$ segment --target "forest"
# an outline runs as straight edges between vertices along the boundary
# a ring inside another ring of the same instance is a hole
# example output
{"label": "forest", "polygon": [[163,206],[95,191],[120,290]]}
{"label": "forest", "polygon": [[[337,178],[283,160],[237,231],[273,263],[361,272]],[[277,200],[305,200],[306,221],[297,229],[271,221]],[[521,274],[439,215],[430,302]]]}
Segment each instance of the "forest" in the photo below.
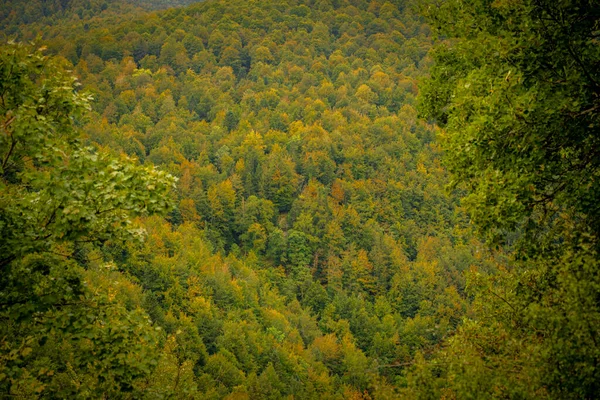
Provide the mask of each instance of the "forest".
{"label": "forest", "polygon": [[600,391],[600,3],[596,0],[204,0],[6,0],[0,6],[0,398],[63,399],[595,399]]}

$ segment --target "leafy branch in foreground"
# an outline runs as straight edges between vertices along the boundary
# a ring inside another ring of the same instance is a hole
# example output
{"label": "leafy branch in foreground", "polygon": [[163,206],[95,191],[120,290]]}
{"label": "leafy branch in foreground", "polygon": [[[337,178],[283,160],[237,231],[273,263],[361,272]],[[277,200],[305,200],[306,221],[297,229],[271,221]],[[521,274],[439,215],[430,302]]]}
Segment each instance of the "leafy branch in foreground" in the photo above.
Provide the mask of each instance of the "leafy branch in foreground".
{"label": "leafy branch in foreground", "polygon": [[11,43],[0,48],[0,232],[0,394],[28,396],[52,393],[60,397],[85,396],[132,391],[135,379],[147,375],[156,358],[153,354],[156,339],[147,317],[141,310],[129,310],[114,301],[107,288],[88,282],[84,275],[86,259],[75,254],[87,243],[97,244],[107,241],[124,241],[139,238],[143,233],[132,221],[133,217],[168,211],[171,201],[168,193],[174,185],[174,178],[153,168],[137,166],[133,160],[85,147],[74,124],[89,108],[89,97],[76,91],[76,80],[63,69],[58,60],[43,55],[42,50],[21,44]]}
{"label": "leafy branch in foreground", "polygon": [[470,286],[475,293],[475,319],[465,323],[438,358],[415,369],[412,391],[424,393],[419,382],[440,397],[444,393],[463,398],[594,398],[599,391],[600,333],[600,281],[598,252],[600,244],[600,159],[599,155],[600,53],[597,34],[600,9],[595,2],[571,0],[556,2],[533,0],[522,1],[452,0],[429,8],[430,23],[446,38],[432,53],[436,64],[421,94],[421,113],[445,128],[443,136],[447,165],[457,184],[469,192],[463,200],[480,231],[494,245],[504,245],[514,254],[509,270],[494,277],[472,274]]}

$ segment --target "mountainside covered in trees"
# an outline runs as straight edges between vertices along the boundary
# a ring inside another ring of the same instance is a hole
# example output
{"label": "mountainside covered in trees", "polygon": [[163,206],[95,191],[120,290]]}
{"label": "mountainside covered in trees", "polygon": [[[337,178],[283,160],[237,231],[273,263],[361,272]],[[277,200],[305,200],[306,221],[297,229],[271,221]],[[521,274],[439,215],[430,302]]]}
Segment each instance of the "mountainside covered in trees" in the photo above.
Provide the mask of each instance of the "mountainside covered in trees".
{"label": "mountainside covered in trees", "polygon": [[31,32],[37,29],[44,30],[46,26],[51,26],[68,20],[88,24],[91,19],[100,18],[105,19],[109,16],[126,19],[135,14],[151,10],[187,5],[203,0],[33,0],[29,1],[15,0],[4,0],[0,6],[0,28],[3,35],[17,35],[23,30]]}
{"label": "mountainside covered in trees", "polygon": [[[82,398],[317,399],[470,398],[511,394],[534,397],[557,394],[516,351],[523,342],[535,349],[542,336],[524,338],[519,329],[530,320],[511,315],[513,286],[496,284],[515,272],[503,249],[492,253],[476,239],[458,197],[474,187],[456,186],[448,191],[449,176],[442,164],[438,127],[417,117],[418,84],[431,70],[431,31],[411,2],[352,0],[247,1],[211,0],[161,11],[142,11],[168,2],[72,2],[44,3],[42,20],[28,2],[13,1],[2,6],[2,36],[24,42],[36,40],[35,47],[10,43],[0,50],[1,116],[0,250],[0,394],[10,396]],[[455,117],[465,76],[456,71],[475,70],[488,55],[483,44],[468,57],[438,48],[433,54],[438,65],[420,97],[423,114],[457,133],[471,120]],[[497,225],[510,251],[524,234],[518,220],[512,226]],[[455,177],[472,165],[460,157],[467,144],[445,141],[458,157],[450,161]],[[466,202],[479,220],[491,204]],[[468,12],[444,12],[468,21]],[[502,343],[505,353],[495,354],[494,343]],[[495,380],[481,371],[502,371]],[[527,379],[514,385],[523,370]],[[513,78],[501,69],[505,83]]]}
{"label": "mountainside covered in trees", "polygon": [[[393,396],[416,351],[431,349],[452,331],[466,311],[463,271],[473,265],[487,267],[467,229],[465,216],[444,190],[447,178],[441,165],[433,127],[418,120],[415,112],[416,81],[428,64],[429,32],[420,17],[399,3],[351,2],[246,2],[212,1],[154,14],[132,16],[120,20],[95,18],[86,23],[71,20],[41,28],[44,46],[70,64],[84,91],[94,97],[87,119],[77,123],[90,141],[104,151],[127,154],[179,178],[173,196],[175,206],[165,220],[154,217],[138,222],[149,232],[143,245],[108,240],[97,250],[88,245],[61,244],[79,266],[86,282],[114,294],[112,301],[131,312],[146,314],[155,328],[158,342],[150,348],[155,365],[139,378],[109,377],[133,393],[186,393],[208,398],[244,393],[251,398]],[[25,359],[5,366],[14,372],[13,383],[4,380],[5,391],[27,390],[14,383],[31,376],[31,388],[52,388],[60,378],[67,393],[77,391],[65,359],[47,355],[63,335],[58,329],[54,340],[34,346]],[[100,367],[79,365],[79,372],[92,379]],[[90,393],[108,390],[101,381],[93,382]],[[30,40],[40,32],[23,30],[19,39]],[[55,374],[38,376],[38,363]]]}

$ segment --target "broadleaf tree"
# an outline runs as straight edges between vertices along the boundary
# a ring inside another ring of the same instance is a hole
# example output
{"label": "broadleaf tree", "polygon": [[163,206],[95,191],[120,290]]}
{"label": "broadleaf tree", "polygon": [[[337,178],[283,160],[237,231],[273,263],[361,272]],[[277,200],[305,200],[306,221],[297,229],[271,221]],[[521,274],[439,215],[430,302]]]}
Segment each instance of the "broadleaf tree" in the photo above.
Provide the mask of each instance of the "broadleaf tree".
{"label": "broadleaf tree", "polygon": [[422,363],[413,369],[412,393],[452,393],[461,398],[494,397],[527,398],[594,398],[599,391],[600,331],[600,284],[598,248],[600,244],[600,161],[599,152],[600,70],[600,48],[598,41],[600,9],[596,1],[565,0],[561,1],[528,0],[522,1],[452,0],[428,4],[426,10],[429,21],[439,34],[440,43],[432,52],[435,65],[420,94],[421,114],[444,128],[441,138],[445,147],[446,164],[454,179],[453,186],[465,191],[464,201],[474,222],[491,245],[511,255],[503,272],[490,277],[474,272],[469,285],[475,294],[474,316],[430,363]]}
{"label": "broadleaf tree", "polygon": [[134,217],[167,211],[171,202],[169,193],[174,184],[174,178],[153,168],[139,166],[131,159],[86,146],[76,126],[89,108],[90,97],[77,91],[77,83],[58,58],[44,56],[43,49],[19,43],[10,43],[0,48],[0,232],[0,393],[4,396],[38,396],[50,393],[60,397],[96,397],[118,393],[134,393],[136,381],[149,374],[156,360],[157,336],[146,314],[139,308],[128,308],[116,301],[110,287],[90,279],[85,268],[113,269],[110,264],[91,262],[94,249],[106,242],[129,241],[143,237],[143,232],[133,221]]}

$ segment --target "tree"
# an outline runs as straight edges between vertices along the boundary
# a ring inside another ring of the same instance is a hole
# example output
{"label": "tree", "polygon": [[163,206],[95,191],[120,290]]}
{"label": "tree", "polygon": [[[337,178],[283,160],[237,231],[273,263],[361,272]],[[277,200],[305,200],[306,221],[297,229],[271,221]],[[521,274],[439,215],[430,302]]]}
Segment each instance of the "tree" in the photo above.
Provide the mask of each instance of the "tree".
{"label": "tree", "polygon": [[230,132],[236,128],[238,126],[239,122],[239,117],[236,113],[229,109],[225,115],[224,124],[228,132]]}
{"label": "tree", "polygon": [[[600,330],[599,284],[600,208],[600,170],[598,118],[600,107],[600,56],[597,27],[600,10],[595,2],[579,1],[552,2],[531,0],[517,2],[477,0],[457,0],[430,7],[428,12],[432,25],[449,39],[437,47],[433,54],[436,64],[421,94],[421,114],[446,128],[442,137],[446,149],[447,165],[454,177],[454,184],[468,190],[465,199],[473,220],[493,245],[504,244],[514,255],[507,273],[487,280],[477,275],[472,277],[481,289],[475,303],[480,319],[463,327],[449,346],[447,386],[466,397],[487,392],[506,397],[593,398],[599,390]],[[477,388],[467,383],[476,377],[483,385]],[[475,351],[458,351],[468,345]],[[480,366],[461,369],[466,364]],[[493,345],[483,339],[491,336]]]}
{"label": "tree", "polygon": [[85,267],[91,267],[87,254],[98,244],[140,239],[144,232],[132,223],[131,217],[165,211],[170,205],[169,192],[175,180],[171,177],[154,169],[140,167],[124,156],[117,158],[106,152],[85,147],[75,126],[89,108],[89,97],[76,91],[76,80],[64,71],[58,60],[44,56],[42,50],[11,42],[0,49],[0,159],[0,269],[0,393],[13,396],[52,395],[70,398],[84,387],[89,396],[134,391],[136,380],[148,373],[153,361],[156,339],[146,315],[137,310],[128,310],[110,295],[110,289],[98,282],[86,281]]}
{"label": "tree", "polygon": [[560,211],[586,216],[588,226],[596,235],[600,230],[600,206],[596,201],[600,188],[597,177],[600,166],[598,128],[600,80],[600,51],[595,42],[598,8],[589,2],[567,1],[559,7],[533,0],[516,5],[505,2],[490,4],[484,0],[452,1],[431,14],[432,23],[457,41],[439,45],[434,54],[437,64],[422,93],[422,113],[446,128],[445,139],[449,168],[457,180],[466,184],[470,192],[466,200],[474,211],[473,217],[492,238],[499,241],[506,241],[505,232],[520,228],[530,232],[541,232]]}

